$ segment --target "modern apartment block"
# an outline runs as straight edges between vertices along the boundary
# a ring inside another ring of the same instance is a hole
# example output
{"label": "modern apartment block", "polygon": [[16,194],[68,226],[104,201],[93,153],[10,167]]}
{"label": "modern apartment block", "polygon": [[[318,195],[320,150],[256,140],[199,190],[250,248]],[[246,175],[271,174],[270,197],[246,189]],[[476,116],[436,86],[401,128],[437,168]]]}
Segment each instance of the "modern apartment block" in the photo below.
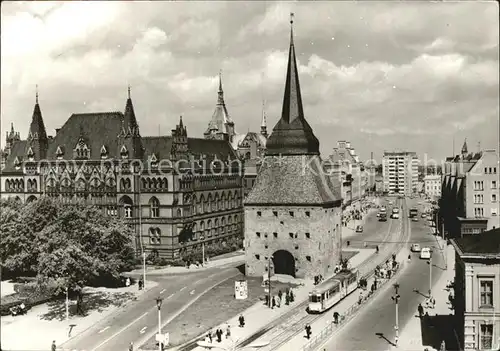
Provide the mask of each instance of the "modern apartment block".
{"label": "modern apartment block", "polygon": [[407,196],[417,192],[418,174],[418,169],[419,161],[415,152],[401,151],[403,152],[384,152],[383,159],[383,166],[382,171],[384,182],[384,191],[391,195],[395,195],[399,194]]}
{"label": "modern apartment block", "polygon": [[500,194],[499,189],[499,176],[500,168],[498,154],[494,149],[486,150],[473,154],[468,154],[465,142],[461,154],[447,159],[442,179],[442,196],[440,200],[440,217],[449,236],[459,237],[470,234],[477,234],[487,230],[500,227],[500,217],[498,211]]}
{"label": "modern apartment block", "polygon": [[455,269],[455,307],[454,305],[456,323],[455,327],[461,350],[498,350],[500,346],[500,236],[500,229],[498,228],[478,235],[470,236],[451,240],[456,252]]}
{"label": "modern apartment block", "polygon": [[424,193],[428,196],[432,198],[440,198],[441,196],[441,175],[435,174],[431,174],[433,175],[426,175],[423,180],[424,185],[423,188]]}

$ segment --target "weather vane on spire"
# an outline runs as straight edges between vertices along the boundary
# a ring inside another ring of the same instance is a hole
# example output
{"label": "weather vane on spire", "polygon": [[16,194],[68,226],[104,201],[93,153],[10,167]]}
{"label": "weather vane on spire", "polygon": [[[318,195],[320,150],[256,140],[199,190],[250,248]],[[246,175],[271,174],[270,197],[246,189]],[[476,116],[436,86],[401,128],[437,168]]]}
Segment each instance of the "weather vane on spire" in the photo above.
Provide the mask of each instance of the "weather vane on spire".
{"label": "weather vane on spire", "polygon": [[294,13],[292,12],[290,12],[290,23],[293,24]]}
{"label": "weather vane on spire", "polygon": [[39,98],[38,91],[38,84],[36,84],[36,104],[38,104],[38,96]]}
{"label": "weather vane on spire", "polygon": [[129,83],[128,88],[128,97],[130,100],[131,96],[131,87]]}

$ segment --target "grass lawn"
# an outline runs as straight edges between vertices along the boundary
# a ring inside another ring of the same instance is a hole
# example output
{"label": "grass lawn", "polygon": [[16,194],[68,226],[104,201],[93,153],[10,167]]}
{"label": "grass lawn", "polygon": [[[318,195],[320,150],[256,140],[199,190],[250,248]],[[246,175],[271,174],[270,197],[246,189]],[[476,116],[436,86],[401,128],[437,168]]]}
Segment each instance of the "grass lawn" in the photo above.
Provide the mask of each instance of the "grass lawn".
{"label": "grass lawn", "polygon": [[[262,278],[256,278],[246,277],[241,274],[225,281],[205,294],[188,308],[163,328],[163,332],[170,332],[170,342],[169,347],[181,345],[191,340],[213,328],[225,322],[229,319],[239,314],[259,301],[264,295],[264,288],[261,286]],[[246,279],[248,286],[248,298],[245,300],[236,300],[234,297],[234,281],[240,279]],[[273,282],[272,286],[272,290],[277,292],[281,289],[283,291],[288,287],[293,287],[295,285],[277,282]],[[157,348],[155,338],[151,338],[148,342],[141,346],[143,349],[150,350]]]}

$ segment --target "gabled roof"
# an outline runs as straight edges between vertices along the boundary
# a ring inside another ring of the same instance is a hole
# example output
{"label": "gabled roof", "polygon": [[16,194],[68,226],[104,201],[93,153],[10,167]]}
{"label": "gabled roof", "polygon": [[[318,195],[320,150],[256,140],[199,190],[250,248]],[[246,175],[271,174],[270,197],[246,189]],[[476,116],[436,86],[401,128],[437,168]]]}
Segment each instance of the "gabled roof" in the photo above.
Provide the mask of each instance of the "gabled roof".
{"label": "gabled roof", "polygon": [[2,171],[2,173],[12,173],[10,172],[18,173],[22,173],[23,171],[22,169],[16,170],[14,163],[16,158],[17,157],[21,162],[25,153],[27,142],[26,140],[21,140],[16,142],[12,145],[11,151],[5,162],[5,167]]}
{"label": "gabled roof", "polygon": [[68,160],[74,159],[73,154],[73,150],[80,137],[83,136],[90,150],[90,158],[96,160],[101,159],[101,147],[105,144],[108,150],[108,158],[119,157],[118,142],[118,136],[121,131],[123,116],[122,112],[100,112],[96,113],[90,113],[72,114],[56,135],[49,145],[47,156],[49,160],[57,158],[56,152],[59,145],[64,151],[63,159]]}
{"label": "gabled roof", "polygon": [[244,147],[244,142],[248,140],[256,143],[258,148],[259,147],[265,148],[267,140],[265,136],[259,133],[253,132],[249,132],[245,134],[238,134],[233,137],[232,143],[231,143],[234,149],[238,149],[239,148]]}
{"label": "gabled roof", "polygon": [[266,205],[270,204],[279,205],[317,205],[325,207],[335,206],[337,202],[339,205],[341,201],[340,189],[332,183],[332,179],[326,173],[322,168],[322,162],[319,156],[312,155],[308,156],[302,155],[290,155],[284,157],[270,156],[266,156],[263,161],[258,173],[255,184],[245,200],[245,205]]}
{"label": "gabled roof", "polygon": [[500,258],[500,228],[496,228],[479,234],[471,235],[467,235],[461,238],[452,239],[454,246],[459,249],[458,252],[461,257],[468,256],[480,256],[485,258],[489,257]]}

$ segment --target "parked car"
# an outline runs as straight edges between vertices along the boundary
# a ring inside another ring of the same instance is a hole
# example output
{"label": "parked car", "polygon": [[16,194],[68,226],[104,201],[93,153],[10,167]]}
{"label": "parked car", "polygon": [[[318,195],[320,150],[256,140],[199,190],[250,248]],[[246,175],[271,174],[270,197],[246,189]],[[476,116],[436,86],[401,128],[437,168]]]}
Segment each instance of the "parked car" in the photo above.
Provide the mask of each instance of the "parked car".
{"label": "parked car", "polygon": [[426,214],[424,213],[422,213],[421,218],[425,219],[426,218]]}
{"label": "parked car", "polygon": [[418,217],[414,217],[413,216],[412,221],[417,222],[418,222]]}
{"label": "parked car", "polygon": [[421,250],[421,249],[420,245],[415,243],[416,244],[412,244],[411,249],[412,252],[420,252]]}
{"label": "parked car", "polygon": [[431,257],[431,252],[430,248],[426,247],[425,247],[421,249],[420,254],[420,258],[423,259],[430,259]]}
{"label": "parked car", "polygon": [[393,219],[399,219],[399,214],[397,213],[393,213],[392,216]]}
{"label": "parked car", "polygon": [[358,233],[362,233],[363,231],[363,226],[359,225],[356,227],[356,232]]}

